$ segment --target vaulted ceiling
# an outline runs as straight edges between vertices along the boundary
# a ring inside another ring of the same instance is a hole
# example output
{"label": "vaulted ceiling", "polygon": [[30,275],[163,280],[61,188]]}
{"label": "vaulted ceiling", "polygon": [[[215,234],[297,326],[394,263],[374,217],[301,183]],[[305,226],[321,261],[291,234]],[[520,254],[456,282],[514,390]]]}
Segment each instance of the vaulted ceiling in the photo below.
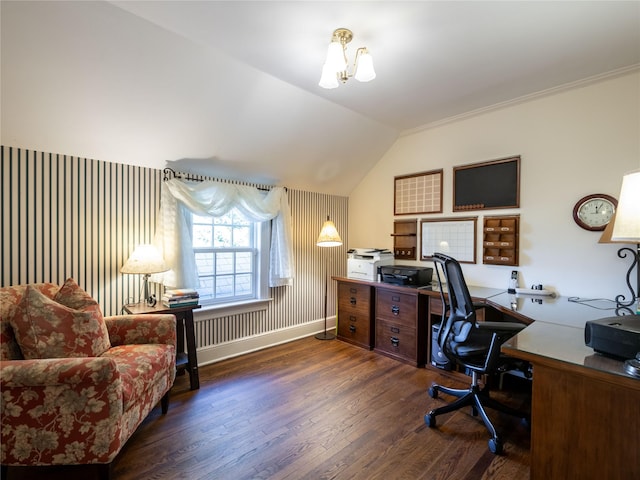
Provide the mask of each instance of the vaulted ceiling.
{"label": "vaulted ceiling", "polygon": [[[158,168],[170,165],[200,173],[277,184],[311,191],[347,195],[402,134],[576,84],[636,69],[640,64],[640,1],[375,1],[371,2],[241,1],[69,1],[19,2],[1,1],[2,78],[2,144]],[[331,91],[317,86],[331,32],[340,26],[353,30],[354,38],[347,48],[351,61],[357,47],[369,47],[378,78],[365,84],[352,80]]]}

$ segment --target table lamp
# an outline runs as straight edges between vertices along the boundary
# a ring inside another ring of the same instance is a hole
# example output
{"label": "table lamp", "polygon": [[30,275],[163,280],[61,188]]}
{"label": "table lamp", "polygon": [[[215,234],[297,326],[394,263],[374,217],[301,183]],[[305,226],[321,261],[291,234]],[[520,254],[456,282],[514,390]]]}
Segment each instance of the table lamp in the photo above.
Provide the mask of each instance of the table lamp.
{"label": "table lamp", "polygon": [[[334,223],[329,220],[329,215],[323,225],[317,240],[316,245],[320,247],[334,247],[342,245],[342,241]],[[327,332],[327,302],[328,280],[328,252],[325,252],[325,282],[324,305],[324,332],[315,335],[315,339],[327,340],[334,339],[335,335]]]}
{"label": "table lamp", "polygon": [[151,274],[164,272],[169,270],[169,268],[158,250],[155,246],[148,244],[141,244],[136,247],[125,263],[121,268],[121,273],[130,274],[143,274],[144,296],[144,301],[155,306],[155,300],[150,300],[148,284],[149,278]]}
{"label": "table lamp", "polygon": [[[618,295],[616,299],[617,305],[626,309],[635,305],[635,313],[640,315],[640,184],[640,169],[624,175],[617,207],[613,217],[602,234],[599,243],[619,243],[636,244],[636,249],[625,247],[618,249],[619,258],[626,258],[627,254],[631,254],[632,262],[626,274],[626,282],[631,292],[631,297],[629,301],[625,301],[625,295]],[[634,291],[631,281],[631,274],[635,266],[636,270],[636,288]]]}

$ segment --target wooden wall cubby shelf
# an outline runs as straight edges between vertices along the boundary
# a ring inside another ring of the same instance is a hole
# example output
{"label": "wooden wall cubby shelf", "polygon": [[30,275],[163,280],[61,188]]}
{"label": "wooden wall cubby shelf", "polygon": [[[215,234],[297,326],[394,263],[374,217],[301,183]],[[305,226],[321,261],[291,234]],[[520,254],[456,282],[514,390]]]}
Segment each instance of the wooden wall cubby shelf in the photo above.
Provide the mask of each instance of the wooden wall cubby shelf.
{"label": "wooden wall cubby shelf", "polygon": [[507,215],[503,216],[485,216],[483,230],[483,264],[516,266],[519,266],[519,215]]}
{"label": "wooden wall cubby shelf", "polygon": [[394,239],[394,258],[398,259],[415,260],[417,251],[417,219],[407,219],[405,220],[398,220],[394,221],[394,231],[391,235]]}

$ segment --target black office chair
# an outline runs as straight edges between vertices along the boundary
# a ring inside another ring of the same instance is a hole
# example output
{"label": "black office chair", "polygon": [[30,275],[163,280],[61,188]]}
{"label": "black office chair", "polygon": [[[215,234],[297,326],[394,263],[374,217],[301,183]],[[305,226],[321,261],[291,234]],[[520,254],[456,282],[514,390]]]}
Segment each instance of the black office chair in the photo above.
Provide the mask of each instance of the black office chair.
{"label": "black office chair", "polygon": [[[471,405],[473,416],[479,414],[490,433],[489,450],[496,454],[501,454],[504,446],[484,408],[489,407],[528,420],[527,415],[501,404],[489,396],[488,385],[480,388],[478,381],[480,376],[498,373],[509,360],[500,354],[501,344],[524,328],[525,324],[497,321],[476,321],[476,309],[487,305],[473,303],[459,263],[452,257],[436,252],[433,257],[443,305],[442,321],[438,334],[438,345],[449,360],[462,366],[472,377],[469,389],[456,389],[434,384],[429,389],[429,395],[435,399],[440,391],[459,398],[450,404],[430,411],[423,417],[428,427],[436,427],[436,416]],[[445,298],[442,275],[446,281],[448,294]]]}

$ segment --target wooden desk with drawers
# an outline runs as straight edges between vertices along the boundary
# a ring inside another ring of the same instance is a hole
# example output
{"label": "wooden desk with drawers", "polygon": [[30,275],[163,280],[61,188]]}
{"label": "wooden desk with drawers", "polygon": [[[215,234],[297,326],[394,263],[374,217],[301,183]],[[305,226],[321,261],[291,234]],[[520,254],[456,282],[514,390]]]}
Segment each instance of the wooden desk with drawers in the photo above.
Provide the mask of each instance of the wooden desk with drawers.
{"label": "wooden desk with drawers", "polygon": [[[419,367],[427,365],[431,354],[430,332],[432,327],[432,316],[436,316],[439,323],[442,312],[442,304],[439,291],[397,286],[380,282],[370,282],[342,277],[332,277],[337,283],[338,294],[337,301],[337,337],[341,340],[369,349]],[[483,301],[492,296],[500,294],[504,290],[482,287],[469,287],[474,301]]]}

